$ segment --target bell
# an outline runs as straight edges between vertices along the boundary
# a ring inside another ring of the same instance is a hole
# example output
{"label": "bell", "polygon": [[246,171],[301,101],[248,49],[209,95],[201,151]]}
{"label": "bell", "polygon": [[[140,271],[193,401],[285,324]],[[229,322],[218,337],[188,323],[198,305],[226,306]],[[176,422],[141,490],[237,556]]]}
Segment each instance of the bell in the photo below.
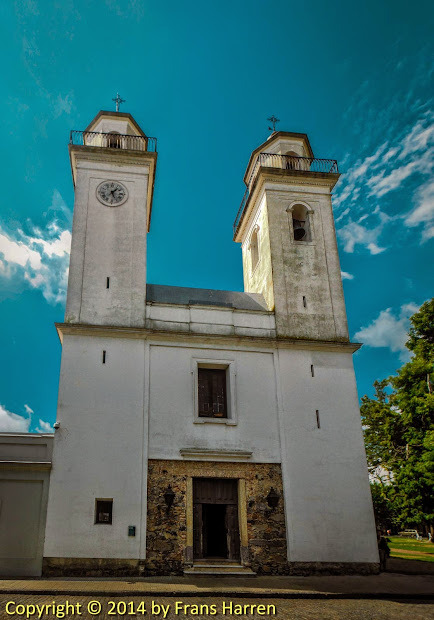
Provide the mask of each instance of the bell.
{"label": "bell", "polygon": [[306,235],[306,230],[304,226],[305,225],[305,221],[304,221],[293,219],[294,239],[298,241],[303,239]]}

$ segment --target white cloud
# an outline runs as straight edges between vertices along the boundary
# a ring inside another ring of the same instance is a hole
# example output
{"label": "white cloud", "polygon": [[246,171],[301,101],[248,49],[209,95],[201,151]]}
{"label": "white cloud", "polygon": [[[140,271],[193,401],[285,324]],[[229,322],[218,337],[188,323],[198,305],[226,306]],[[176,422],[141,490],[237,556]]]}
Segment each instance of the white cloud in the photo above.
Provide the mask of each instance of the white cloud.
{"label": "white cloud", "polygon": [[389,174],[382,172],[369,178],[367,183],[370,188],[370,195],[381,197],[390,192],[396,189],[419,168],[418,162],[411,162],[403,166],[398,167],[391,171]]}
{"label": "white cloud", "polygon": [[[0,404],[0,432],[25,433],[29,432],[32,420],[32,414],[35,412],[25,403],[24,408],[29,417],[26,417],[9,411]],[[54,432],[53,428],[50,423],[46,422],[39,418],[39,423],[35,431],[37,433],[50,433]]]}
{"label": "white cloud", "polygon": [[354,336],[355,339],[362,342],[366,345],[374,348],[387,347],[393,352],[399,352],[401,361],[408,361],[410,354],[405,345],[408,338],[409,318],[420,308],[414,303],[409,303],[401,306],[398,316],[393,313],[391,308],[381,311],[377,318],[368,326],[360,329]]}
{"label": "white cloud", "polygon": [[353,280],[355,276],[347,272],[341,271],[341,276],[343,280]]}
{"label": "white cloud", "polygon": [[73,106],[72,93],[68,93],[64,98],[61,94],[58,95],[56,100],[52,105],[53,107],[54,117],[57,118],[63,114],[69,115],[71,112]]}
{"label": "white cloud", "polygon": [[[367,184],[370,189],[370,194],[378,198],[383,196],[388,193],[397,189],[403,184],[405,180],[416,173],[424,175],[430,175],[433,169],[433,161],[434,149],[426,146],[423,141],[423,151],[417,150],[409,152],[406,157],[406,163],[402,164],[400,161],[403,153],[406,147],[404,145],[400,153],[390,165],[389,160],[383,163],[384,167],[378,174],[374,175],[367,179]],[[391,171],[387,170],[387,166],[394,166]]]}
{"label": "white cloud", "polygon": [[[387,223],[394,219],[399,219],[408,227],[422,225],[422,240],[426,241],[434,236],[434,183],[431,179],[434,166],[434,111],[423,112],[423,114],[396,139],[389,139],[376,148],[373,154],[358,160],[341,178],[336,190],[334,205],[339,212],[335,223],[340,224],[339,235],[344,241],[344,251],[353,252],[358,244],[375,255],[386,249],[379,239]],[[389,218],[385,212],[385,206],[381,204],[380,221],[379,226],[361,226],[361,223],[371,215],[378,212],[378,205],[374,212],[372,203],[402,188],[404,184],[411,180],[417,180],[421,186],[414,199],[415,206],[405,216],[399,215]]]}
{"label": "white cloud", "polygon": [[0,432],[28,432],[30,427],[31,419],[29,418],[24,418],[24,417],[6,410],[1,404],[0,406]]}
{"label": "white cloud", "polygon": [[37,270],[41,269],[41,255],[36,251],[31,249],[27,243],[20,241],[16,241],[10,238],[4,233],[0,232],[0,253],[2,253],[6,262],[10,264],[13,263],[22,267],[28,266],[30,269]]}
{"label": "white cloud", "polygon": [[39,424],[35,431],[38,433],[52,433],[55,431],[54,430],[50,423],[44,421],[40,419],[39,420]]}
{"label": "white cloud", "polygon": [[67,280],[71,239],[70,231],[61,226],[56,214],[60,212],[64,216],[68,210],[57,190],[53,195],[53,203],[49,210],[55,212],[43,231],[33,227],[32,234],[28,235],[18,228],[13,232],[8,232],[0,226],[0,276],[11,280],[18,279],[27,283],[33,288],[40,290],[45,298],[50,303],[62,303],[66,297]]}
{"label": "white cloud", "polygon": [[[29,238],[29,241],[34,244],[42,246],[42,252],[46,254],[49,257],[57,256],[62,257],[66,254],[69,256],[71,244],[71,234],[69,230],[65,230],[60,232],[60,235],[54,239],[46,240],[41,237],[39,238]],[[58,234],[59,230],[55,223],[50,223],[47,229],[54,234]]]}
{"label": "white cloud", "polygon": [[422,240],[425,241],[434,236],[434,180],[431,180],[421,187],[417,193],[415,199],[416,207],[408,213],[405,219],[405,224],[410,227],[413,227],[422,224],[424,224],[422,235]]}
{"label": "white cloud", "polygon": [[425,241],[429,239],[434,238],[434,224],[425,228],[423,232],[423,241]]}
{"label": "white cloud", "polygon": [[351,220],[339,229],[339,236],[345,242],[344,251],[348,253],[353,253],[356,245],[360,245],[366,247],[373,255],[383,252],[386,248],[379,246],[377,242],[382,232],[384,223],[382,222],[377,226],[370,227],[361,225],[361,224]]}
{"label": "white cloud", "polygon": [[399,156],[399,159],[403,159],[407,157],[411,154],[420,151],[425,151],[430,143],[434,141],[434,124],[429,124],[428,127],[422,118],[415,125],[410,132],[405,138],[402,144],[402,150]]}

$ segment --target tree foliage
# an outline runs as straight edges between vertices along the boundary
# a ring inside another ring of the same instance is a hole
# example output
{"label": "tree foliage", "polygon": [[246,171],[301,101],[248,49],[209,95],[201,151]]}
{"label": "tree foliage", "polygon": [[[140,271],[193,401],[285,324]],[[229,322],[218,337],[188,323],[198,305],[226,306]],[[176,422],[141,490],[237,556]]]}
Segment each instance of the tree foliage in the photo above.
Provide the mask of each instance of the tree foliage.
{"label": "tree foliage", "polygon": [[391,519],[399,522],[403,526],[429,526],[434,533],[434,405],[433,382],[434,360],[434,299],[423,304],[419,311],[410,318],[411,326],[406,345],[413,355],[409,362],[403,365],[396,375],[374,383],[375,393],[373,398],[363,396],[361,408],[368,464],[371,476],[376,482],[372,491],[378,520],[380,511],[383,515],[385,506],[391,509]]}

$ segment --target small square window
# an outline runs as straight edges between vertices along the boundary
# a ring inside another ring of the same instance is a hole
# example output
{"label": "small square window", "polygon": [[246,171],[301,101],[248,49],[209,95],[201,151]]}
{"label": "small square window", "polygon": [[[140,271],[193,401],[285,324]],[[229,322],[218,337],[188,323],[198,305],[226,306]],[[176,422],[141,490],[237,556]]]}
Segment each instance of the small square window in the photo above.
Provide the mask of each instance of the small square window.
{"label": "small square window", "polygon": [[113,499],[96,499],[95,504],[95,524],[112,524],[112,519]]}
{"label": "small square window", "polygon": [[226,369],[198,368],[198,391],[199,417],[227,418],[227,399],[226,376]]}

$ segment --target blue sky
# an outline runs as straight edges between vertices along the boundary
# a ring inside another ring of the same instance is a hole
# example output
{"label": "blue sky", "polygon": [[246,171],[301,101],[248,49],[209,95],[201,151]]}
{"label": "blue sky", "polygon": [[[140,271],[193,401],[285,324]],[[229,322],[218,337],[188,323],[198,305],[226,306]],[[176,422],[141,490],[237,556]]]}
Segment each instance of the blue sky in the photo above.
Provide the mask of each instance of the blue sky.
{"label": "blue sky", "polygon": [[434,206],[433,155],[434,143],[433,62],[433,10],[431,2],[367,1],[362,3],[277,0],[223,0],[219,2],[120,0],[63,0],[59,2],[15,1],[0,5],[4,67],[2,75],[2,175],[0,223],[0,352],[0,430],[48,431],[55,419],[61,349],[53,323],[63,320],[73,199],[67,144],[70,129],[84,129],[100,109],[110,109],[117,90],[126,101],[122,109],[131,113],[147,133],[158,138],[159,159],[148,253],[148,282],[164,284],[242,290],[241,248],[232,241],[232,224],[244,191],[242,177],[251,151],[268,137],[267,116],[278,115],[282,130],[308,133],[316,157],[337,158],[343,173],[335,192],[334,207],[351,338],[366,344],[354,357],[360,396],[372,392],[372,382],[393,373],[407,357],[403,345],[409,317],[433,292]]}

